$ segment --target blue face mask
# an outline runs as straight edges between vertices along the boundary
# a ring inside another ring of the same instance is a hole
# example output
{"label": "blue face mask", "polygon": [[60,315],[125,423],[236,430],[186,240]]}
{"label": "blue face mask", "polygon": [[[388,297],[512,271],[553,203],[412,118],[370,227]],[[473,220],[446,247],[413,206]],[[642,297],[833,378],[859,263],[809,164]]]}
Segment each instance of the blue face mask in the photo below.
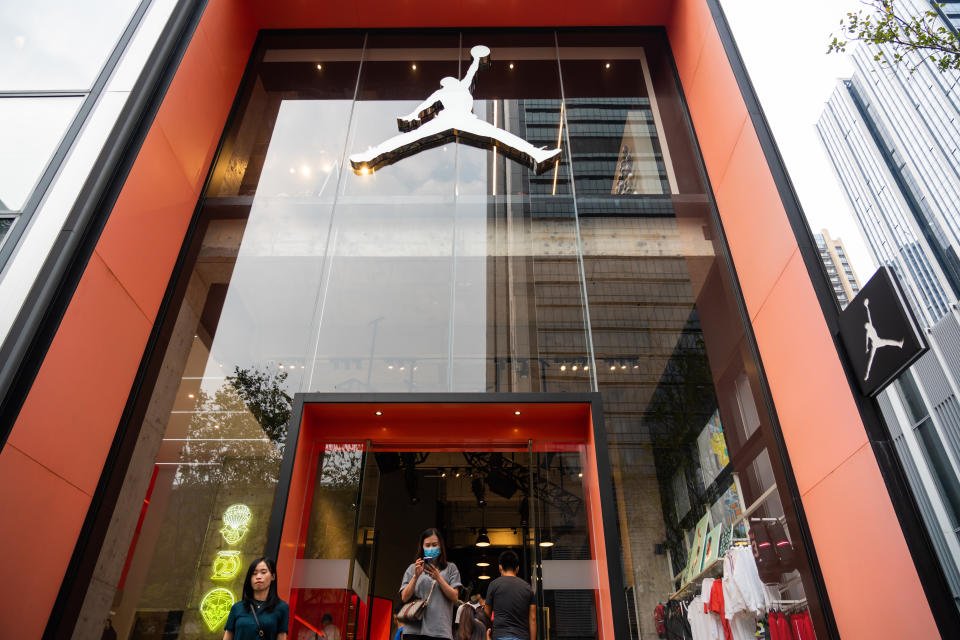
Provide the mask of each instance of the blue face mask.
{"label": "blue face mask", "polygon": [[424,548],[423,553],[425,558],[432,559],[437,558],[440,554],[440,547],[430,547],[428,548]]}

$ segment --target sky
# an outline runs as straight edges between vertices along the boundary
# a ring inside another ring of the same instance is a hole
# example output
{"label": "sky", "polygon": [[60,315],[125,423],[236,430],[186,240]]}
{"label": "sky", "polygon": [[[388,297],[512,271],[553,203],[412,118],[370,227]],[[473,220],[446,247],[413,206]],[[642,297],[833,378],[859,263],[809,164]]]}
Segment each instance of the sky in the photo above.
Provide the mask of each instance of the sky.
{"label": "sky", "polygon": [[809,223],[814,233],[823,228],[844,241],[855,271],[862,285],[872,275],[876,267],[814,126],[839,79],[850,77],[854,68],[845,54],[825,54],[829,42],[846,12],[863,7],[858,0],[807,0],[799,3],[794,0],[720,0],[736,41]]}

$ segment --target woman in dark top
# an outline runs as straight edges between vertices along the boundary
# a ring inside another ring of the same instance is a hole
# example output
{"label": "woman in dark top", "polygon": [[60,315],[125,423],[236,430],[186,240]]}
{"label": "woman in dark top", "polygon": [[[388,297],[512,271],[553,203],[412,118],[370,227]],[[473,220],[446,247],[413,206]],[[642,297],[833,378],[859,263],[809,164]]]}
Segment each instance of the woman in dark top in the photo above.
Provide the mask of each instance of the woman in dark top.
{"label": "woman in dark top", "polygon": [[288,640],[289,607],[285,602],[279,599],[276,584],[276,565],[272,559],[261,557],[253,561],[248,568],[243,589],[243,598],[232,606],[227,619],[223,640]]}
{"label": "woman in dark top", "polygon": [[406,603],[415,598],[419,599],[430,598],[420,621],[406,623],[403,629],[403,640],[453,640],[452,629],[453,625],[454,607],[458,596],[457,589],[462,586],[459,571],[455,564],[447,562],[444,544],[440,532],[433,527],[420,534],[415,562],[408,566],[402,579],[400,593],[402,602]]}

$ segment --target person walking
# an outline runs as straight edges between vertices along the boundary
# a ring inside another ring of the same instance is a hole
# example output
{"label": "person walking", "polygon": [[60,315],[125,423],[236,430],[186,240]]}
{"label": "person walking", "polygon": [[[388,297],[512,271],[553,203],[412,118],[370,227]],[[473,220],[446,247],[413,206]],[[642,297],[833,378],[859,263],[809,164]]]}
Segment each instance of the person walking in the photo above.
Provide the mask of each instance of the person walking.
{"label": "person walking", "polygon": [[519,566],[519,560],[515,552],[507,550],[499,556],[499,569],[501,576],[491,582],[487,590],[485,609],[487,616],[493,618],[492,636],[493,640],[535,640],[537,632],[536,611],[536,601],[534,591],[527,582],[517,577]]}
{"label": "person walking", "polygon": [[289,606],[278,597],[276,582],[276,566],[272,558],[262,557],[253,561],[248,568],[243,588],[243,597],[231,607],[225,626],[223,640],[288,640]]}
{"label": "person walking", "polygon": [[429,599],[421,620],[406,622],[403,631],[403,640],[454,640],[452,632],[454,609],[458,593],[457,589],[462,586],[459,570],[454,563],[447,562],[445,546],[440,532],[434,528],[429,528],[420,534],[418,543],[416,560],[408,566],[402,578],[400,592],[402,602],[406,603],[413,599]]}
{"label": "person walking", "polygon": [[327,640],[341,640],[341,633],[338,627],[333,622],[332,614],[324,613],[321,619],[321,623],[323,630],[324,638]]}

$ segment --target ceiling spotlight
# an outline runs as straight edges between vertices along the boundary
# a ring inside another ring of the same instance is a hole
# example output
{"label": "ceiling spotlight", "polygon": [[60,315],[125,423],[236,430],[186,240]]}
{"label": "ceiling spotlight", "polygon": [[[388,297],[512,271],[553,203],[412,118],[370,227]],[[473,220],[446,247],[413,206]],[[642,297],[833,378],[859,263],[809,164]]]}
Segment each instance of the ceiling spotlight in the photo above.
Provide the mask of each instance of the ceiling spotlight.
{"label": "ceiling spotlight", "polygon": [[417,66],[415,63],[411,65],[411,69],[415,71],[416,69],[417,71]]}
{"label": "ceiling spotlight", "polygon": [[491,543],[486,528],[482,527],[479,531],[475,546],[483,548],[491,546]]}
{"label": "ceiling spotlight", "polygon": [[555,543],[552,541],[548,539],[543,539],[539,544],[540,547],[545,548],[553,547]]}
{"label": "ceiling spotlight", "polygon": [[518,416],[522,414],[521,413],[519,410],[515,410],[514,413],[514,415]]}
{"label": "ceiling spotlight", "polygon": [[583,476],[583,472],[579,472],[578,475],[578,477],[582,478]]}
{"label": "ceiling spotlight", "polygon": [[611,365],[610,368],[611,372],[612,371],[616,370],[616,366],[615,365]]}
{"label": "ceiling spotlight", "polygon": [[562,371],[566,371],[567,367],[566,365],[561,365],[560,370]]}
{"label": "ceiling spotlight", "polygon": [[583,368],[584,371],[588,371],[589,370],[589,366],[585,365]]}
{"label": "ceiling spotlight", "polygon": [[188,396],[187,397],[191,399],[195,398],[195,394],[191,393],[186,395]]}
{"label": "ceiling spotlight", "polygon": [[382,411],[378,411],[380,410],[374,412],[376,416],[381,416],[383,415]]}
{"label": "ceiling spotlight", "polygon": [[481,567],[487,567],[491,566],[489,561],[488,561],[485,557],[480,559],[480,560],[476,562],[476,566]]}
{"label": "ceiling spotlight", "polygon": [[577,371],[578,369],[578,365],[574,365],[571,367],[572,371]]}
{"label": "ceiling spotlight", "polygon": [[514,63],[509,63],[509,69],[514,69]]}
{"label": "ceiling spotlight", "polygon": [[317,70],[322,70],[322,64],[317,64],[316,66]]}
{"label": "ceiling spotlight", "polygon": [[606,70],[607,69],[611,68],[611,63],[607,62],[605,65]]}
{"label": "ceiling spotlight", "polygon": [[622,365],[621,368],[623,370],[627,369],[627,366],[626,365]]}
{"label": "ceiling spotlight", "polygon": [[490,580],[491,576],[487,575],[485,573],[478,576],[477,576],[479,580]]}

